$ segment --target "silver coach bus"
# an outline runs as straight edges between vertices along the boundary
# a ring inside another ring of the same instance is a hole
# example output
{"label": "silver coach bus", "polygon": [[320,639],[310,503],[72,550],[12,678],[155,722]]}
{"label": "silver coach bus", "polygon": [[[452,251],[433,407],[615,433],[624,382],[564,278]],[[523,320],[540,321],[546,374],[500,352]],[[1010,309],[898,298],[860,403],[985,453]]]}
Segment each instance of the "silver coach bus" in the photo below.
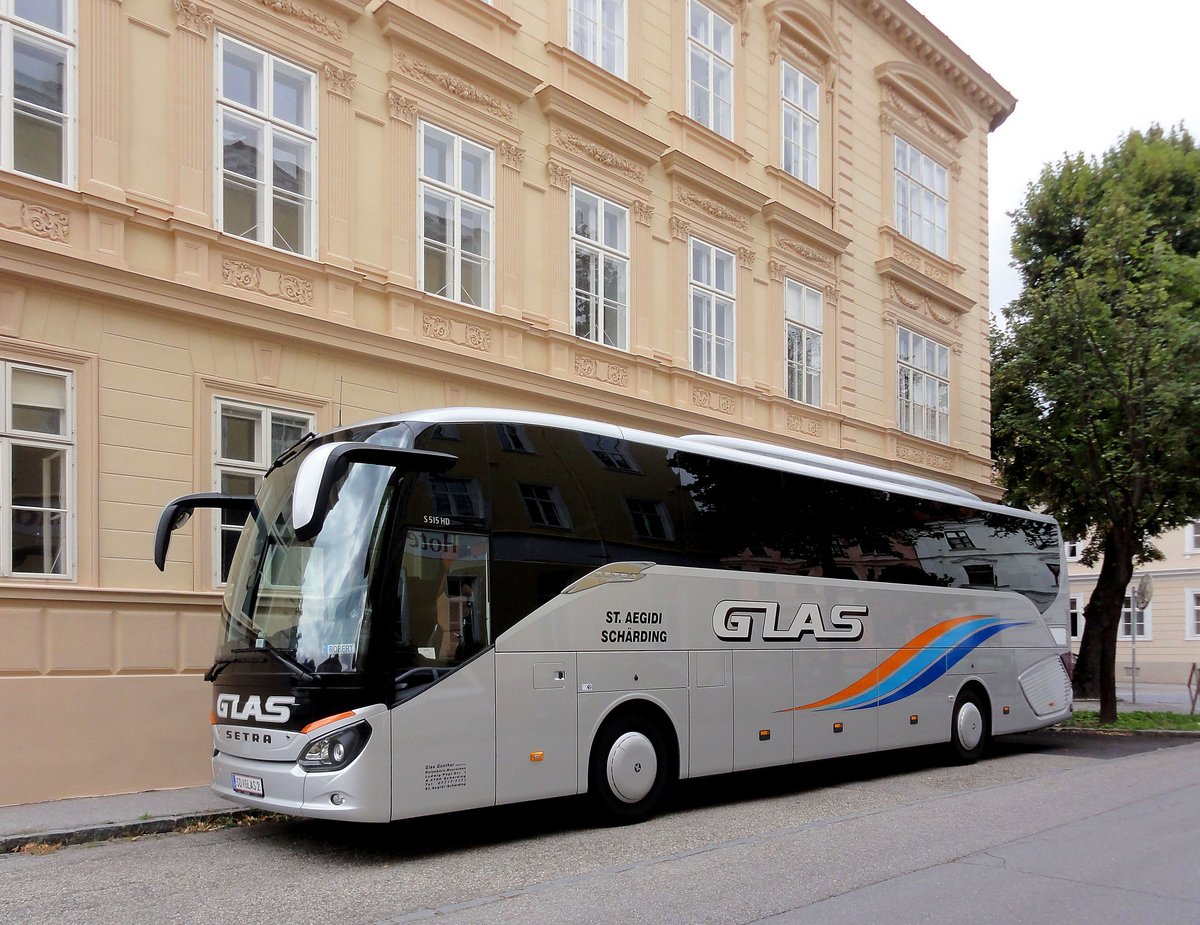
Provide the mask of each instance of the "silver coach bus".
{"label": "silver coach bus", "polygon": [[213,683],[213,788],[239,804],[304,816],[379,821],[586,792],[611,819],[629,821],[649,815],[678,779],[940,742],[957,761],[977,760],[990,736],[1049,726],[1070,714],[1066,591],[1058,527],[1049,517],[993,505],[950,485],[756,442],[705,436],[674,438],[570,418],[495,409],[442,409],[400,415],[305,438],[277,459],[255,498],[203,493],[174,500],[163,511],[155,541],[155,563],[164,567],[171,532],[198,506],[246,517],[224,595],[219,646],[206,679]]}

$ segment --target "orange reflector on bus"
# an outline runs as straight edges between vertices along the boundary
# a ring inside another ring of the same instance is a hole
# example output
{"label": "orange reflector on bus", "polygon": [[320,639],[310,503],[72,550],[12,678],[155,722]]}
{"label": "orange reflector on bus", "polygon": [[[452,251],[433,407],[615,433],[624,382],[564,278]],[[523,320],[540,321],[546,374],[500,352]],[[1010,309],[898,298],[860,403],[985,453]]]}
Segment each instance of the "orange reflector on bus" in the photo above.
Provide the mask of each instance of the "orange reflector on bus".
{"label": "orange reflector on bus", "polygon": [[1007,706],[1003,706],[1002,711],[1004,715],[1009,715],[1011,710],[1010,706],[1005,705]]}
{"label": "orange reflector on bus", "polygon": [[910,716],[910,725],[917,725],[919,721],[919,717],[916,713]]}
{"label": "orange reflector on bus", "polygon": [[540,751],[535,751],[530,753],[530,762],[540,762],[544,760],[544,752]]}
{"label": "orange reflector on bus", "polygon": [[838,722],[833,725],[833,729],[834,733],[842,733],[844,728],[843,723]]}
{"label": "orange reflector on bus", "polygon": [[210,711],[210,725],[217,725],[217,718],[216,714],[214,709],[214,711]]}
{"label": "orange reflector on bus", "polygon": [[347,711],[342,713],[323,718],[313,722],[303,727],[300,731],[301,734],[305,734],[347,718],[354,717],[356,711]]}
{"label": "orange reflector on bus", "polygon": [[771,738],[771,733],[770,729],[763,729],[759,731],[759,737],[760,741],[767,741]]}

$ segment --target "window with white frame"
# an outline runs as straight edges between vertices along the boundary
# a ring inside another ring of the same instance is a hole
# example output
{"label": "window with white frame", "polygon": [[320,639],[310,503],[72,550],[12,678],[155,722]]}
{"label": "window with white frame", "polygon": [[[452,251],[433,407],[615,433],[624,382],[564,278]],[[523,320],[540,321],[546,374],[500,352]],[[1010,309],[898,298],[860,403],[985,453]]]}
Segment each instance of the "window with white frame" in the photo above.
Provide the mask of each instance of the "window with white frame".
{"label": "window with white frame", "polygon": [[76,49],[74,0],[0,0],[0,168],[67,185],[74,183],[75,135],[75,87]]}
{"label": "window with white frame", "polygon": [[606,469],[619,472],[637,473],[641,471],[632,456],[628,441],[617,438],[594,434],[581,434],[581,442]]}
{"label": "window with white frame", "polygon": [[786,172],[814,187],[819,186],[819,84],[787,61],[781,61],[781,112],[782,166]]}
{"label": "window with white frame", "polygon": [[1082,595],[1070,595],[1068,599],[1069,603],[1069,624],[1070,638],[1073,640],[1078,640],[1082,638],[1084,626],[1084,603]]}
{"label": "window with white frame", "polygon": [[[1134,603],[1131,596],[1127,594],[1123,601],[1118,634],[1118,640],[1130,640],[1133,617]],[[1137,608],[1136,626],[1137,640],[1147,640],[1151,638],[1151,628],[1152,606],[1148,605],[1145,609]]]}
{"label": "window with white frame", "polygon": [[[255,495],[268,468],[278,456],[314,428],[314,417],[305,413],[217,398],[214,416],[214,490],[231,495]],[[222,510],[215,528],[214,582],[225,582],[246,515],[244,511]]]}
{"label": "window with white frame", "polygon": [[1185,552],[1189,554],[1200,553],[1200,520],[1195,520],[1186,527]]}
{"label": "window with white frame", "polygon": [[421,287],[426,292],[478,308],[492,310],[494,191],[494,158],[492,149],[426,122],[420,122],[420,206],[422,214],[421,263]]}
{"label": "window with white frame", "polygon": [[626,0],[570,0],[570,20],[569,29],[571,49],[588,60],[621,78],[626,78]]}
{"label": "window with white frame", "polygon": [[733,103],[734,53],[733,24],[697,0],[688,0],[688,51],[689,117],[727,138],[733,138]]}
{"label": "window with white frame", "polygon": [[217,33],[217,135],[220,148],[220,181],[217,185],[217,213],[222,232],[304,256],[315,257],[316,223],[316,73],[225,34]]}
{"label": "window with white frame", "polygon": [[429,481],[435,513],[441,516],[463,519],[473,519],[479,517],[478,512],[481,508],[479,501],[479,491],[475,480],[431,475]]}
{"label": "window with white frame", "polygon": [[574,271],[574,328],[577,336],[621,349],[628,349],[628,286],[629,270],[628,211],[625,207],[577,187],[572,188],[573,213],[572,260]]}
{"label": "window with white frame", "polygon": [[653,540],[668,541],[674,538],[669,512],[663,502],[657,500],[628,497],[625,500],[632,521],[634,534],[639,538]]}
{"label": "window with white frame", "polygon": [[1080,541],[1072,540],[1070,541],[1064,541],[1064,545],[1065,557],[1069,562],[1078,561],[1082,550],[1083,545]]}
{"label": "window with white frame", "polygon": [[897,135],[894,147],[895,195],[895,214],[896,228],[901,234],[940,256],[948,257],[948,215],[949,173],[945,167]]}
{"label": "window with white frame", "polygon": [[819,290],[787,278],[785,285],[786,366],[788,395],[793,400],[816,406],[821,405],[822,336],[823,322],[823,295]]}
{"label": "window with white frame", "polygon": [[75,436],[73,377],[71,372],[0,360],[0,516],[3,532],[0,541],[0,573],[8,577],[69,577],[73,575],[74,458]]}
{"label": "window with white frame", "polygon": [[524,424],[498,423],[496,427],[498,438],[504,451],[532,454],[535,450],[526,432]]}
{"label": "window with white frame", "polygon": [[1200,590],[1190,588],[1185,590],[1185,639],[1194,640],[1200,639]]}
{"label": "window with white frame", "polygon": [[526,483],[517,483],[531,523],[535,525],[564,529],[569,529],[571,525],[569,515],[556,486],[550,486]]}
{"label": "window with white frame", "polygon": [[735,261],[732,253],[692,237],[690,241],[690,331],[692,368],[697,372],[732,381],[735,376]]}
{"label": "window with white frame", "polygon": [[898,326],[898,427],[904,432],[942,443],[949,443],[949,347]]}

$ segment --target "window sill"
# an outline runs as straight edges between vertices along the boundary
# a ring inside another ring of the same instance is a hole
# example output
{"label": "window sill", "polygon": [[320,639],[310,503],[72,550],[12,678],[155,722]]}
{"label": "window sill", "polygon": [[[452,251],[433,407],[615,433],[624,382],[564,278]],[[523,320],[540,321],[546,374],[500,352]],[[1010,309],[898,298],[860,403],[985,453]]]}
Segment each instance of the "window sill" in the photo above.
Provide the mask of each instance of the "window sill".
{"label": "window sill", "polygon": [[733,139],[722,135],[685,114],[671,110],[668,114],[669,121],[686,136],[689,141],[703,146],[731,160],[745,164],[752,160],[751,152]]}

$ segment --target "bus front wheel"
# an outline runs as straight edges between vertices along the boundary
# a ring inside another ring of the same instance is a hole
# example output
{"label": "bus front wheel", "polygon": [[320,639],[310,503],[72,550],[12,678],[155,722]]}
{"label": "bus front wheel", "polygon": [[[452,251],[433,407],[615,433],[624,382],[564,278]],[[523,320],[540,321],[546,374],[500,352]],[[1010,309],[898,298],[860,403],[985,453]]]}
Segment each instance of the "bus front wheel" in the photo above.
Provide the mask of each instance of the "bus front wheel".
{"label": "bus front wheel", "polygon": [[602,727],[593,744],[589,768],[589,793],[605,821],[622,824],[639,821],[652,815],[661,803],[673,779],[670,752],[666,738],[658,724],[640,714],[628,714],[609,721]]}
{"label": "bus front wheel", "polygon": [[983,696],[975,688],[967,687],[960,692],[956,700],[952,716],[951,735],[952,754],[956,762],[962,764],[974,763],[982,756],[990,734],[990,726],[988,710]]}

